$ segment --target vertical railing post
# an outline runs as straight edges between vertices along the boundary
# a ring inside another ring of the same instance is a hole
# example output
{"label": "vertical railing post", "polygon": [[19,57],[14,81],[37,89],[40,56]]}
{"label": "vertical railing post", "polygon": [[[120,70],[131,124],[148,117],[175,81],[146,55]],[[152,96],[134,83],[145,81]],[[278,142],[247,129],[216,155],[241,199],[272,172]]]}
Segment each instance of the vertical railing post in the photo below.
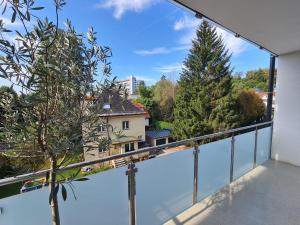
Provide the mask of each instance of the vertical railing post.
{"label": "vertical railing post", "polygon": [[253,168],[255,168],[257,164],[257,144],[258,132],[258,128],[256,125],[255,132],[255,138],[254,151],[254,155]]}
{"label": "vertical railing post", "polygon": [[127,169],[126,174],[128,177],[128,190],[129,208],[129,224],[132,225],[136,225],[136,188],[135,173],[137,172],[137,168],[136,168],[134,163],[132,162],[131,161],[128,165],[128,171]]}
{"label": "vertical railing post", "polygon": [[272,120],[272,116],[273,108],[272,109],[273,101],[273,96],[274,86],[275,68],[275,61],[276,57],[272,55],[270,57],[269,80],[268,78],[268,91],[267,106],[267,110],[266,121],[270,121]]}
{"label": "vertical railing post", "polygon": [[235,143],[235,137],[233,132],[231,140],[231,155],[230,170],[230,183],[234,182],[233,181],[234,164],[234,159]]}
{"label": "vertical railing post", "polygon": [[198,193],[198,160],[199,150],[199,146],[197,145],[195,145],[193,153],[194,155],[194,171],[193,188],[193,205],[197,203],[198,199],[197,201]]}
{"label": "vertical railing post", "polygon": [[269,159],[272,159],[272,146],[273,132],[274,126],[273,128],[273,123],[272,121],[270,128],[271,130],[270,135],[270,139],[269,154]]}

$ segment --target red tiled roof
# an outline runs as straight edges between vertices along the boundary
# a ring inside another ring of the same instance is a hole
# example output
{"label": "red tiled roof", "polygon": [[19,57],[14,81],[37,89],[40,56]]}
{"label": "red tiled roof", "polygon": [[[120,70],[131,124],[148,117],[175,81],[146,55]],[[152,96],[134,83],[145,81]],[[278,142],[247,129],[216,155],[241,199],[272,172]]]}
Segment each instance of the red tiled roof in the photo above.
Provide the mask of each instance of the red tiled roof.
{"label": "red tiled roof", "polygon": [[[109,91],[104,91],[101,95],[97,97],[91,96],[84,96],[85,100],[90,101],[95,101],[95,104],[99,104],[100,108],[100,113],[99,111],[100,116],[104,116],[111,115],[109,116],[116,115],[127,115],[144,114],[145,112],[144,110],[135,106],[134,105],[130,100],[126,99],[119,95],[119,93],[113,90],[107,90]],[[110,105],[110,110],[108,111],[102,108],[102,107],[105,103],[109,103]]]}
{"label": "red tiled roof", "polygon": [[139,103],[133,103],[135,107],[136,107],[143,110],[145,113],[144,112],[145,116],[145,119],[150,119],[151,117],[149,112],[143,104]]}
{"label": "red tiled roof", "polygon": [[[268,96],[268,92],[256,92],[257,95],[261,98],[266,97],[264,96]],[[276,96],[276,92],[273,92],[273,96]]]}
{"label": "red tiled roof", "polygon": [[268,93],[266,92],[256,92],[257,95],[261,98],[262,98],[268,95]]}

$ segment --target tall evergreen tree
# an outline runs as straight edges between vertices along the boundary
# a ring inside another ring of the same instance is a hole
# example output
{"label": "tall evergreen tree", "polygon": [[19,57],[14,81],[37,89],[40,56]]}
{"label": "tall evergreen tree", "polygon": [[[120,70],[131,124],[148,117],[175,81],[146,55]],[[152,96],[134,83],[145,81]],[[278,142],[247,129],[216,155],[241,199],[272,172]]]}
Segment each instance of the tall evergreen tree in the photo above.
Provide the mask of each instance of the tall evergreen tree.
{"label": "tall evergreen tree", "polygon": [[235,112],[235,105],[231,101],[232,80],[231,75],[232,71],[230,67],[230,55],[223,42],[222,37],[218,36],[216,29],[207,22],[203,21],[196,33],[196,37],[192,42],[192,46],[187,57],[184,62],[184,68],[180,77],[174,113],[175,118],[174,125],[174,136],[179,139],[206,134],[212,132],[230,128],[236,126],[237,116]]}

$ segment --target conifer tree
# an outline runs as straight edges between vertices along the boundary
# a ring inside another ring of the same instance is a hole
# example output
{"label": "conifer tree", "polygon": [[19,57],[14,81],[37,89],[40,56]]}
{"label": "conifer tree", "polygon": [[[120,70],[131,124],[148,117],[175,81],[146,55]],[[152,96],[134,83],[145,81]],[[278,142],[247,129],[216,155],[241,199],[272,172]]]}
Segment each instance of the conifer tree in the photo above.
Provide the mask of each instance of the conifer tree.
{"label": "conifer tree", "polygon": [[180,77],[176,99],[174,114],[175,119],[174,124],[174,136],[179,139],[191,137],[231,128],[238,125],[236,121],[238,121],[238,115],[235,110],[236,106],[231,100],[232,83],[230,59],[231,56],[225,46],[222,37],[218,35],[215,28],[207,22],[203,21],[196,33],[196,37],[192,42],[192,46],[187,57],[184,62],[184,67]]}

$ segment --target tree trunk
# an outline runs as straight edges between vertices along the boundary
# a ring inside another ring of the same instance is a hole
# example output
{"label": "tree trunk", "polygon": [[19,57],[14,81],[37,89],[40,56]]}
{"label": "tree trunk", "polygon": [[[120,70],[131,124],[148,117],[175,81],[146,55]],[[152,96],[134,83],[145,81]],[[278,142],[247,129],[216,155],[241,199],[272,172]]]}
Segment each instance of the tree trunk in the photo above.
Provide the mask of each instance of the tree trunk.
{"label": "tree trunk", "polygon": [[56,170],[57,164],[56,159],[52,158],[51,159],[51,165],[50,170],[51,168],[49,179],[50,180],[49,187],[50,193],[52,193],[51,197],[52,196],[50,204],[51,208],[52,220],[52,224],[55,225],[60,225],[60,221],[59,210],[58,206],[57,193],[55,192],[56,182]]}

